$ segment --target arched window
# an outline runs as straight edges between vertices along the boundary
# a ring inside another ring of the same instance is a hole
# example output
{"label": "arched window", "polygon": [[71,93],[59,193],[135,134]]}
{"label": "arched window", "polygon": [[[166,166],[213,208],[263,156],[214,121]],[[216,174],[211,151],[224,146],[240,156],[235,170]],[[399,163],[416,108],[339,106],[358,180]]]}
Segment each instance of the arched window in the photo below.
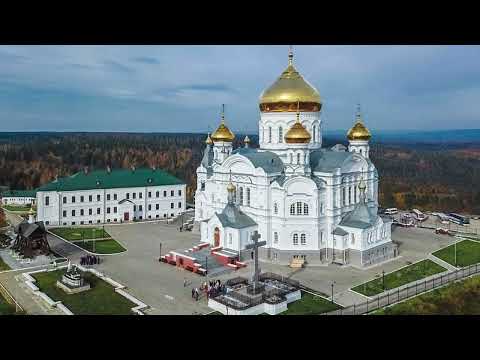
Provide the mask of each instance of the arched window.
{"label": "arched window", "polygon": [[349,186],[348,193],[348,204],[351,204],[352,203],[351,194],[352,196],[351,191],[351,186]]}
{"label": "arched window", "polygon": [[345,207],[346,204],[346,190],[344,186],[342,189],[342,202]]}
{"label": "arched window", "polygon": [[240,187],[239,200],[240,205],[243,205],[243,187]]}
{"label": "arched window", "polygon": [[312,134],[313,132],[312,140],[314,144],[316,141],[316,125],[313,126],[313,129]]}
{"label": "arched window", "polygon": [[295,204],[291,204],[290,209],[290,215],[295,215]]}
{"label": "arched window", "polygon": [[301,236],[301,245],[306,245],[306,234],[302,233]]}
{"label": "arched window", "polygon": [[301,215],[302,213],[302,204],[301,202],[297,202],[297,215]]}
{"label": "arched window", "polygon": [[250,188],[247,188],[247,206],[250,206]]}
{"label": "arched window", "polygon": [[360,151],[361,156],[363,153],[361,148]]}
{"label": "arched window", "polygon": [[233,244],[232,243],[232,234],[229,234],[229,245]]}
{"label": "arched window", "polygon": [[303,213],[304,215],[308,215],[309,213],[309,208],[307,203],[304,203],[303,208]]}
{"label": "arched window", "polygon": [[279,139],[278,141],[279,143],[283,143],[283,128],[280,126],[278,130],[278,135]]}
{"label": "arched window", "polygon": [[353,233],[351,233],[351,244],[354,245],[355,243],[355,237]]}
{"label": "arched window", "polygon": [[275,215],[278,214],[278,205],[275,201],[274,206],[274,213]]}
{"label": "arched window", "polygon": [[300,164],[300,155],[301,157],[300,153],[297,153],[297,164]]}
{"label": "arched window", "polygon": [[272,127],[270,127],[268,128],[269,132],[268,137],[269,135],[269,143],[272,143]]}
{"label": "arched window", "polygon": [[274,243],[277,244],[278,242],[278,232],[274,232]]}
{"label": "arched window", "polygon": [[320,206],[320,213],[323,214],[324,212],[323,203],[321,203]]}
{"label": "arched window", "polygon": [[358,200],[357,199],[357,187],[355,184],[354,189],[354,201],[356,204]]}
{"label": "arched window", "polygon": [[293,245],[296,245],[294,246],[298,245],[298,234],[294,233],[296,234],[293,234]]}
{"label": "arched window", "polygon": [[290,157],[290,163],[293,164],[293,155],[291,152]]}

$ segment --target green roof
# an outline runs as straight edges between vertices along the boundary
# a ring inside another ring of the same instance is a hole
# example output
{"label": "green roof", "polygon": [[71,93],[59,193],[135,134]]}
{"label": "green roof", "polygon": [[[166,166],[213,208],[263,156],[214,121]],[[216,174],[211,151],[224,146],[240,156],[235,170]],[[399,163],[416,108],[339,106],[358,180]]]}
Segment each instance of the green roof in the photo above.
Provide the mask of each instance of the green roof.
{"label": "green roof", "polygon": [[88,172],[78,172],[68,177],[59,178],[38,188],[37,191],[67,191],[116,188],[123,188],[153,186],[186,184],[185,182],[166,172],[158,169],[141,168],[136,170],[126,169],[113,169],[109,172],[106,170],[99,170]]}
{"label": "green roof", "polygon": [[36,196],[36,190],[8,190],[1,193],[2,198],[3,197],[28,197],[35,198]]}

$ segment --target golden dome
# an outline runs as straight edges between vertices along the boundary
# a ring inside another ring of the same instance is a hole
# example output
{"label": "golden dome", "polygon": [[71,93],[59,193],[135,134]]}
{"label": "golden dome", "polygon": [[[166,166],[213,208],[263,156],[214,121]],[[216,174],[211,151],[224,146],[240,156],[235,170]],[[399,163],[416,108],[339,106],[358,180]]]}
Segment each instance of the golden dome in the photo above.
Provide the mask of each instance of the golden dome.
{"label": "golden dome", "polygon": [[322,105],[319,92],[303,78],[301,74],[297,71],[293,64],[293,54],[290,50],[289,57],[289,64],[287,68],[275,82],[260,95],[260,110],[263,112],[292,112],[297,111],[297,101],[300,101],[300,111],[305,112],[316,112],[320,111]]}
{"label": "golden dome", "polygon": [[233,183],[231,182],[230,182],[227,187],[227,191],[230,192],[234,192],[236,189]]}
{"label": "golden dome", "polygon": [[222,121],[216,131],[212,134],[211,139],[214,142],[222,142],[220,141],[227,142],[233,142],[235,136],[234,135],[229,128],[225,125],[224,112],[223,110],[222,112]]}
{"label": "golden dome", "polygon": [[367,141],[371,138],[371,134],[366,126],[365,126],[361,117],[360,110],[358,109],[356,117],[356,122],[352,128],[348,131],[347,136],[348,140],[354,141],[355,140],[362,140]]}
{"label": "golden dome", "polygon": [[34,207],[31,207],[28,213],[28,214],[33,215],[35,214],[35,212],[33,208]]}
{"label": "golden dome", "polygon": [[287,131],[284,138],[285,138],[286,143],[293,144],[304,144],[309,143],[311,139],[311,135],[310,134],[306,129],[300,122],[299,117],[299,112],[297,112],[297,120],[293,126]]}
{"label": "golden dome", "polygon": [[251,142],[250,138],[247,136],[249,135],[245,136],[244,141],[245,144],[250,144]]}
{"label": "golden dome", "polygon": [[213,143],[212,138],[211,140],[210,134],[208,134],[207,139],[206,138],[205,143],[208,145],[212,145]]}

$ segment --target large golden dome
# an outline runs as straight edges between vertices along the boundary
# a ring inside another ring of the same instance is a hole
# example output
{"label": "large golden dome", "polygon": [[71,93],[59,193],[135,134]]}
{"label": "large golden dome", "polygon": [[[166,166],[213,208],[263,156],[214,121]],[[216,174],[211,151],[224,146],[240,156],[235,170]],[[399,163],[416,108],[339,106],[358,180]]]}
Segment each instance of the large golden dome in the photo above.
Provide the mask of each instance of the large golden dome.
{"label": "large golden dome", "polygon": [[293,126],[287,131],[284,138],[285,138],[285,142],[289,144],[304,144],[309,143],[311,139],[311,135],[310,134],[307,130],[300,122],[299,118],[299,114],[297,111],[297,120]]}
{"label": "large golden dome", "polygon": [[215,132],[212,134],[211,139],[214,142],[222,142],[220,141],[227,142],[233,142],[235,136],[234,135],[230,129],[225,125],[224,115],[224,111],[222,111],[222,119],[221,123]]}
{"label": "large golden dome", "polygon": [[322,105],[319,92],[303,78],[301,74],[297,71],[293,64],[293,54],[290,50],[289,57],[289,64],[287,68],[275,82],[260,95],[260,110],[263,112],[293,112],[297,111],[297,102],[300,101],[300,111],[305,112],[316,112],[320,111]]}
{"label": "large golden dome", "polygon": [[366,141],[370,140],[371,136],[371,134],[367,127],[365,126],[361,117],[360,110],[358,110],[357,113],[356,118],[356,122],[352,128],[348,131],[347,136],[348,140],[354,141],[357,140],[361,140]]}

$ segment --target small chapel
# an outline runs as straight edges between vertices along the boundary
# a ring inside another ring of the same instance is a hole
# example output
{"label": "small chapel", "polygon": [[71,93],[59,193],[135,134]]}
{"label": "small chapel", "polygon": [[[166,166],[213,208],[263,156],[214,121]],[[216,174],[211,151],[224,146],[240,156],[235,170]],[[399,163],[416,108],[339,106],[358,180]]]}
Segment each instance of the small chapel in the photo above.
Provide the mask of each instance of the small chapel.
{"label": "small chapel", "polygon": [[397,256],[397,248],[391,239],[391,219],[378,215],[378,173],[369,156],[371,134],[366,126],[358,106],[354,124],[346,135],[348,147],[341,144],[328,148],[322,147],[322,100],[319,93],[296,69],[291,48],[287,66],[277,80],[260,95],[259,148],[253,148],[247,135],[241,148],[233,149],[234,134],[227,125],[224,108],[221,114],[221,121],[216,131],[208,135],[202,161],[197,170],[197,189],[195,195],[195,220],[201,234],[201,241],[237,254],[241,260],[251,258],[251,234],[257,230],[266,244],[258,250],[261,260],[282,264],[301,259],[310,264],[337,264],[364,267],[380,263]]}

